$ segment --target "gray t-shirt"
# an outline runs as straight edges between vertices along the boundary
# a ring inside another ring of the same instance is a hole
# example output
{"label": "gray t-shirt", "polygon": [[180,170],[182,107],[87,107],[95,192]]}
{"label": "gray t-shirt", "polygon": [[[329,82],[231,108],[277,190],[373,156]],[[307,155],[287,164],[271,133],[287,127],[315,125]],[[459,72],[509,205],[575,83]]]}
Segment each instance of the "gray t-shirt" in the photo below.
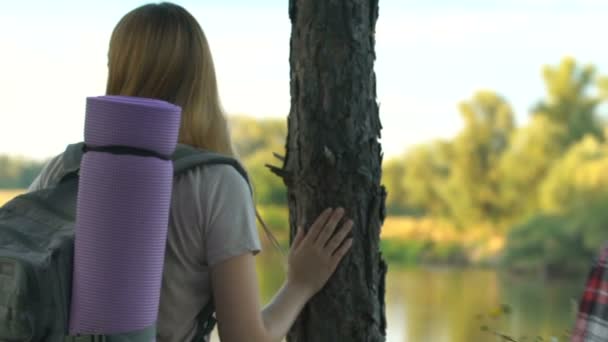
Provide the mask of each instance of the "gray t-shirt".
{"label": "gray t-shirt", "polygon": [[[211,298],[210,267],[232,257],[248,253],[256,254],[262,249],[256,225],[254,205],[248,184],[244,179],[233,167],[226,165],[212,165],[191,170],[174,179],[171,209],[158,318],[158,342],[181,342],[191,340],[197,329],[196,316]],[[62,168],[62,154],[48,162],[27,191],[32,191],[54,185]]]}

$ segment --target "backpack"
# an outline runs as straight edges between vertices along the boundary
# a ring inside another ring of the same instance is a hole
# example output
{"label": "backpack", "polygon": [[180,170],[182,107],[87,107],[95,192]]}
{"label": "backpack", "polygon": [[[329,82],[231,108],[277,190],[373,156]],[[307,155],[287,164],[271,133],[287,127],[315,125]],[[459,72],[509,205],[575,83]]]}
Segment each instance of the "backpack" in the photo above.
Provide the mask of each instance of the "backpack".
{"label": "backpack", "polygon": [[[64,169],[56,186],[17,196],[0,208],[0,341],[13,342],[21,341],[34,342],[94,341],[115,342],[148,342],[156,340],[156,324],[142,330],[122,334],[69,336],[68,331],[72,281],[72,271],[74,240],[74,228],[79,167],[85,144],[82,142],[68,146],[63,156]],[[186,145],[178,144],[172,158],[174,169],[174,177],[196,167],[217,164],[231,165],[250,183],[246,172],[238,161],[230,157],[196,149]],[[197,315],[198,327],[193,342],[205,341],[215,325],[213,301]]]}

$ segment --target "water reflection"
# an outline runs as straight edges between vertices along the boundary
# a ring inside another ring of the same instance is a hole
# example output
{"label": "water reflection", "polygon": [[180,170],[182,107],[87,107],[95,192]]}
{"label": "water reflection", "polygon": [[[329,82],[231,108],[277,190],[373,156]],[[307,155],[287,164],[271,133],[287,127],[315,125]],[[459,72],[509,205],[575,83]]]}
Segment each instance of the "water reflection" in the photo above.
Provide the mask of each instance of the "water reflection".
{"label": "water reflection", "polygon": [[[582,280],[564,281],[543,281],[539,279],[516,279],[491,270],[428,269],[391,270],[388,275],[387,298],[388,342],[469,342],[474,341],[487,342],[501,341],[497,337],[481,330],[481,326],[487,326],[498,332],[507,334],[519,340],[527,336],[529,341],[540,335],[546,340],[552,336],[562,337],[565,330],[571,329],[573,321],[572,300],[578,297],[582,288]],[[502,304],[508,304],[512,312],[506,315],[500,315],[498,310]]]}
{"label": "water reflection", "polygon": [[[573,321],[573,300],[578,298],[583,286],[583,279],[576,279],[569,281],[544,281],[540,279],[516,278],[502,274],[493,270],[476,270],[437,268],[400,269],[391,266],[387,278],[387,292],[386,296],[388,333],[387,342],[491,342],[502,341],[497,337],[481,330],[484,325],[520,340],[527,335],[527,341],[534,341],[536,336],[541,336],[546,340],[552,336],[558,336],[560,342],[567,340],[563,338],[564,331],[571,329]],[[259,255],[258,270],[263,300],[267,303],[282,283],[284,273],[277,258]],[[513,311],[507,315],[498,315],[497,308],[506,303]],[[214,333],[213,342],[220,341]]]}

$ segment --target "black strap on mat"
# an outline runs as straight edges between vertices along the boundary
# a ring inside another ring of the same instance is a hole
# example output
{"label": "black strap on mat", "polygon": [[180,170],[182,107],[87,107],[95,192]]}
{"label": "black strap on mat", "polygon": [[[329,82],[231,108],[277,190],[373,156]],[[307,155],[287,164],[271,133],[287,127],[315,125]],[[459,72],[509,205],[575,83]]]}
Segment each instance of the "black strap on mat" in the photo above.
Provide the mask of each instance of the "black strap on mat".
{"label": "black strap on mat", "polygon": [[84,144],[83,149],[83,154],[90,151],[97,152],[102,152],[114,154],[119,155],[131,155],[147,157],[155,157],[164,160],[171,160],[171,156],[164,155],[151,150],[143,149],[127,146],[118,145],[102,146],[93,146]]}

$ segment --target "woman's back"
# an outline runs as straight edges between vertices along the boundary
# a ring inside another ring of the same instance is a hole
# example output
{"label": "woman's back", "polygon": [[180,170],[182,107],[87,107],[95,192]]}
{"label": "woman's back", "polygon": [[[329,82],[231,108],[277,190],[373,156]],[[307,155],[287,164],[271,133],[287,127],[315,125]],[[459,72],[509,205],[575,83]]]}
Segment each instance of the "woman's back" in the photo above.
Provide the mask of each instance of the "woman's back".
{"label": "woman's back", "polygon": [[[191,170],[174,179],[168,232],[158,319],[158,342],[190,341],[196,330],[196,316],[209,301],[211,297],[210,267],[235,256],[250,252],[255,254],[260,251],[261,246],[255,223],[255,213],[249,186],[246,181],[233,167],[226,165],[213,165]],[[49,162],[28,190],[30,191],[55,185],[62,170],[62,155],[58,155]]]}
{"label": "woman's back", "polygon": [[[195,333],[197,313],[207,304],[212,292],[215,305],[219,336],[226,342],[256,341],[277,342],[283,339],[308,300],[322,288],[352,245],[352,238],[347,238],[355,222],[345,218],[345,210],[328,208],[307,228],[301,227],[293,238],[287,262],[288,270],[284,284],[270,303],[261,307],[254,255],[261,247],[255,224],[256,217],[252,197],[245,179],[230,166],[219,165],[191,171],[174,180],[168,236],[161,290],[157,340],[161,342],[188,341]],[[105,95],[130,96],[162,100],[182,107],[178,143],[235,157],[226,118],[221,108],[214,66],[207,40],[197,20],[181,6],[164,2],[159,4],[147,4],[130,11],[118,23],[112,33],[108,55],[108,78]],[[61,155],[51,161],[30,188],[35,189],[51,185],[61,170]],[[300,225],[308,224],[298,217],[295,222]]]}

